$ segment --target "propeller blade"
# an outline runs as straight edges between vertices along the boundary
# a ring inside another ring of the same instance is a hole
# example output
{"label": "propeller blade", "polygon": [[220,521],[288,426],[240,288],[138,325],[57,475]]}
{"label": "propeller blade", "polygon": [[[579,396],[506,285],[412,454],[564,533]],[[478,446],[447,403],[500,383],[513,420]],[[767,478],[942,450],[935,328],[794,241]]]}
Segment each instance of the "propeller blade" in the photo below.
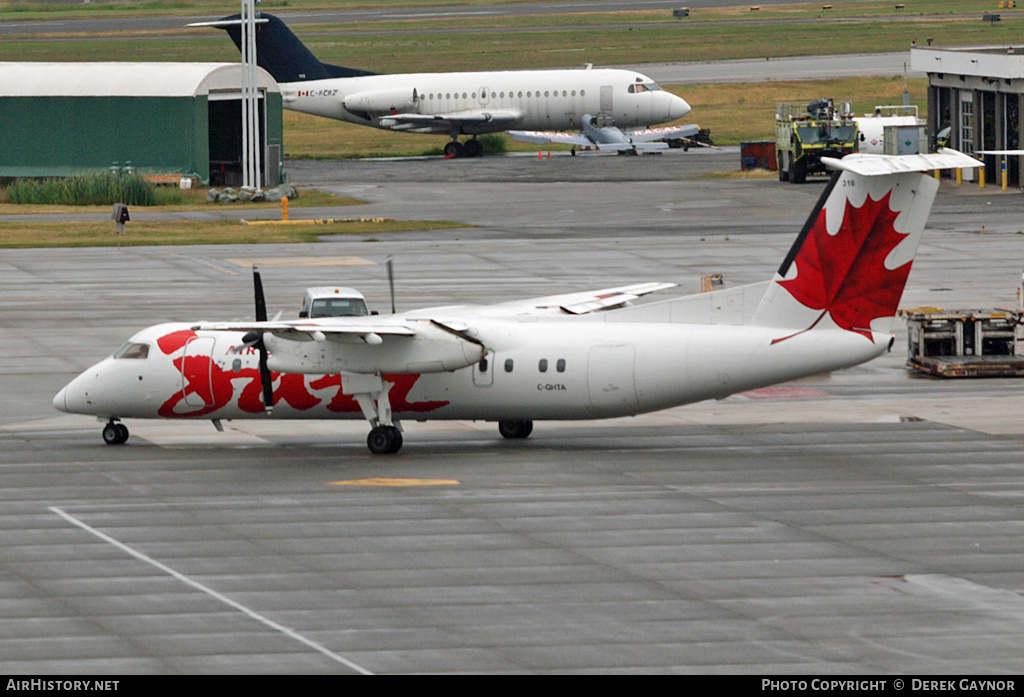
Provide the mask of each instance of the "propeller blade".
{"label": "propeller blade", "polygon": [[[264,331],[257,330],[247,333],[243,338],[243,343],[250,344],[259,351],[259,370],[261,379],[263,400],[265,411],[269,413],[273,408],[273,395],[272,378],[268,366],[268,354],[263,337]],[[267,311],[265,297],[260,274],[255,264],[253,270],[254,295],[255,303],[255,319],[259,322],[267,322]]]}
{"label": "propeller blade", "polygon": [[255,296],[255,317],[256,321],[267,321],[267,314],[266,303],[260,274],[257,266],[253,265],[254,292]]}
{"label": "propeller blade", "polygon": [[273,408],[273,395],[272,378],[267,363],[267,352],[262,337],[257,344],[259,352],[259,368],[262,384],[263,403],[267,413],[271,412]]}
{"label": "propeller blade", "polygon": [[392,257],[390,255],[386,257],[386,263],[390,290],[391,306],[391,313],[395,314],[396,310],[395,301],[394,278]]}

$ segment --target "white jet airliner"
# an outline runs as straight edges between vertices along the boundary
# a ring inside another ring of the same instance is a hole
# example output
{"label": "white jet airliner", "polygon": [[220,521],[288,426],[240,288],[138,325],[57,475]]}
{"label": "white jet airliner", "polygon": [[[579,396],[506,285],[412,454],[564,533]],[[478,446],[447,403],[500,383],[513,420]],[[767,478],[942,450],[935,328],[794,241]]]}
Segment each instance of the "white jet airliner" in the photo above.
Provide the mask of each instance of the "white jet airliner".
{"label": "white jet airliner", "polygon": [[[280,84],[284,108],[392,131],[449,135],[452,140],[445,146],[445,156],[480,156],[483,150],[477,135],[512,130],[580,130],[582,114],[598,114],[617,127],[629,129],[665,123],[682,117],[691,110],[686,101],[660,88],[652,79],[634,71],[616,69],[530,70],[401,74],[383,75],[321,63],[277,16],[257,12],[257,62]],[[188,25],[222,27],[240,47],[240,19],[237,15],[217,21]],[[459,136],[472,136],[466,143],[459,143]]]}
{"label": "white jet airliner", "polygon": [[673,284],[651,283],[481,306],[436,307],[387,315],[316,317],[314,298],[298,320],[267,320],[261,282],[256,275],[256,322],[160,324],[137,333],[115,353],[82,373],[54,396],[54,406],[61,411],[99,416],[107,443],[123,443],[129,434],[121,418],[211,419],[219,429],[221,419],[254,418],[295,419],[365,418],[371,425],[367,445],[374,454],[397,452],[402,444],[401,419],[495,420],[505,438],[522,438],[530,434],[534,420],[573,420],[629,416],[727,395],[862,363],[887,351],[895,340],[890,328],[939,184],[927,171],[944,168],[981,166],[976,159],[947,149],[938,154],[899,156],[857,154],[827,163],[837,170],[772,281],[695,295],[633,304],[640,297]]}

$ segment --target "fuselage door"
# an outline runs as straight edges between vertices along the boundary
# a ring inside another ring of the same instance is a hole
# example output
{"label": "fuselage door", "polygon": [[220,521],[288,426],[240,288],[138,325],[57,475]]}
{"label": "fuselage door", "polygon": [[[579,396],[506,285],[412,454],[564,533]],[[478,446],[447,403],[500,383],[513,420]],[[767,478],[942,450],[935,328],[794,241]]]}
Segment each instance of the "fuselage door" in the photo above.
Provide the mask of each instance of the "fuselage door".
{"label": "fuselage door", "polygon": [[603,112],[612,113],[613,109],[613,86],[602,86],[600,89],[600,110]]}
{"label": "fuselage door", "polygon": [[482,359],[473,366],[473,380],[475,386],[482,387],[488,387],[493,385],[494,355],[494,351],[488,350]]}
{"label": "fuselage door", "polygon": [[185,346],[182,362],[182,379],[185,403],[191,406],[209,406],[213,404],[212,372],[213,368],[213,352],[215,341],[213,337],[205,336],[192,338]]}
{"label": "fuselage door", "polygon": [[617,345],[619,346],[594,346],[589,353],[587,375],[590,400],[593,405],[607,407],[639,404],[635,384],[635,350],[633,346]]}

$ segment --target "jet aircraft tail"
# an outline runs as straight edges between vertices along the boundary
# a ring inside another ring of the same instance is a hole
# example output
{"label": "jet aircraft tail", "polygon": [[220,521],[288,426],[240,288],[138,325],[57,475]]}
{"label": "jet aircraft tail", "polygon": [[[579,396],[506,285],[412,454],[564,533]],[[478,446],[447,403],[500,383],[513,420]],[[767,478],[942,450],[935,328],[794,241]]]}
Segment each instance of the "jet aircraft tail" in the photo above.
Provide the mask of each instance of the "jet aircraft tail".
{"label": "jet aircraft tail", "polygon": [[[285,24],[282,20],[272,14],[256,13],[257,27],[256,45],[258,66],[266,70],[279,83],[283,83],[371,75],[376,74],[368,71],[325,64],[319,61],[313,54]],[[241,15],[235,14],[213,22],[197,23],[188,26],[211,26],[223,29],[227,32],[237,47],[241,50]]]}
{"label": "jet aircraft tail", "polygon": [[829,158],[828,165],[836,171],[754,312],[751,324],[780,329],[774,344],[817,328],[841,328],[875,341],[874,332],[889,333],[939,184],[928,172],[939,169],[978,167],[982,164],[958,151],[945,149],[937,154],[898,156],[856,154],[837,160]]}

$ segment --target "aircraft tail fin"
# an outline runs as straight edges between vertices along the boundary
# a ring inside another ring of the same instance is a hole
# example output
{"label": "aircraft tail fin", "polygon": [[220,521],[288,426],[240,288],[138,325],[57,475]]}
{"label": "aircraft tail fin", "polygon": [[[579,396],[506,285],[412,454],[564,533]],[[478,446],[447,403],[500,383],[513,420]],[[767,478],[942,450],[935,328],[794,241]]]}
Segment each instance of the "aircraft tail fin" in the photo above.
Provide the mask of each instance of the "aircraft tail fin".
{"label": "aircraft tail fin", "polygon": [[[256,13],[257,29],[256,47],[257,51],[257,64],[271,74],[278,83],[298,82],[343,77],[352,77],[376,74],[368,71],[337,66],[321,63],[285,24],[282,20],[272,14]],[[235,14],[213,22],[196,23],[188,26],[211,26],[225,30],[241,51],[241,15]]]}
{"label": "aircraft tail fin", "polygon": [[981,163],[959,152],[945,149],[936,154],[897,156],[857,154],[838,160],[824,157],[829,167],[836,170],[753,315],[753,325],[779,328],[774,344],[819,327],[838,327],[876,341],[873,332],[889,332],[939,184],[928,172],[939,169],[979,167]]}

